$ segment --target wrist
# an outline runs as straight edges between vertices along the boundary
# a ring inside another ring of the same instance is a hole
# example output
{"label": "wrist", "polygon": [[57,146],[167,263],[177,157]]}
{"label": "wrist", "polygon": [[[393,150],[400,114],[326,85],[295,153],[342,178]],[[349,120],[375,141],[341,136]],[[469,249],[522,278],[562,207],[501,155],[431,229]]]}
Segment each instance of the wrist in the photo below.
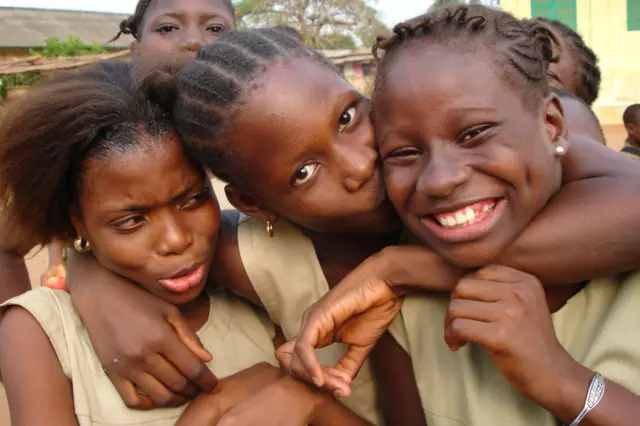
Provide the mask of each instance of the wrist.
{"label": "wrist", "polygon": [[307,413],[306,420],[307,423],[314,423],[322,414],[332,398],[319,390],[290,376],[287,376],[280,380],[277,385],[287,393],[295,398],[296,404],[303,409]]}
{"label": "wrist", "polygon": [[398,270],[399,260],[406,248],[405,246],[387,246],[379,252],[372,256],[368,262],[371,262],[374,278],[385,283],[394,294],[398,297],[403,297],[408,293],[409,287],[400,281],[400,273],[404,272]]}
{"label": "wrist", "polygon": [[575,361],[567,354],[568,359],[558,364],[558,368],[554,371],[549,380],[549,385],[540,389],[534,394],[531,397],[547,410],[567,424],[571,423],[581,411],[584,405],[591,379],[593,378],[594,372]]}

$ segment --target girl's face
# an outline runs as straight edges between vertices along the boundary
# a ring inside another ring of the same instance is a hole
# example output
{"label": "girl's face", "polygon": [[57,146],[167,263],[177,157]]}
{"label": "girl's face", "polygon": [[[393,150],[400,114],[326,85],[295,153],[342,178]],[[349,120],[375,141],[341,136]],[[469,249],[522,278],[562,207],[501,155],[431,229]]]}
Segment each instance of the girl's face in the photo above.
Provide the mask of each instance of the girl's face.
{"label": "girl's face", "polygon": [[396,229],[398,224],[392,205],[387,201],[369,114],[369,101],[348,84],[341,76],[326,66],[310,59],[296,59],[271,65],[232,121],[224,137],[237,158],[235,163],[243,165],[242,190],[233,185],[228,188],[230,199],[239,209],[251,215],[271,220],[281,216],[309,230],[326,233],[365,232],[382,232]]}
{"label": "girl's face", "polygon": [[234,28],[234,17],[223,0],[154,0],[145,14],[140,31],[140,40],[135,42],[133,46],[134,58],[147,57],[153,58],[158,55],[171,54],[178,52],[188,52],[195,55],[198,46],[215,42],[223,33]]}
{"label": "girl's face", "polygon": [[374,99],[376,130],[388,194],[405,224],[425,243],[451,262],[464,267],[477,267],[491,262],[506,247],[512,243],[524,228],[542,208],[560,184],[560,170],[555,148],[561,144],[566,150],[564,121],[556,96],[550,96],[538,106],[525,105],[522,94],[506,83],[489,52],[465,53],[425,41],[417,40],[396,50],[388,60],[384,81]]}
{"label": "girl's face", "polygon": [[97,259],[104,267],[137,283],[152,293],[175,305],[189,303],[203,291],[214,253],[219,223],[219,207],[206,178],[190,162],[183,152],[177,137],[167,134],[168,142],[150,141],[129,152],[111,154],[105,159],[98,157],[87,161],[83,173],[83,183],[78,197],[79,213],[73,220],[78,234],[88,240]]}

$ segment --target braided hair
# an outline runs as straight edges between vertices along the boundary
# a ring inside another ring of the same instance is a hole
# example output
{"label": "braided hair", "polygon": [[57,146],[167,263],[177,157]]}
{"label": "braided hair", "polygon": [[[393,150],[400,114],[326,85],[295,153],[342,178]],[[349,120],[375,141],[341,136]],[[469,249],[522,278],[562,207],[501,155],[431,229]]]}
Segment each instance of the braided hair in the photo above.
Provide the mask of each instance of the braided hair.
{"label": "braided hair", "polygon": [[339,74],[330,61],[280,29],[268,28],[264,29],[239,30],[223,34],[216,43],[200,47],[196,57],[179,69],[173,79],[174,88],[167,90],[167,78],[159,75],[147,77],[147,82],[143,83],[149,96],[170,109],[176,131],[184,143],[186,151],[193,157],[197,158],[217,176],[229,182],[238,183],[237,179],[240,162],[233,161],[235,156],[229,139],[233,136],[228,130],[230,120],[239,112],[243,102],[259,85],[259,81],[273,64],[300,58],[315,61],[333,72]]}
{"label": "braided hair", "polygon": [[[123,34],[131,34],[136,40],[140,40],[143,20],[146,13],[153,2],[153,0],[139,0],[136,7],[134,14],[130,16],[126,19],[121,21],[119,25],[119,31],[114,38],[109,41],[111,42],[115,41]],[[235,19],[236,12],[231,0],[224,0],[226,6],[229,10],[234,18]]]}
{"label": "braided hair", "polygon": [[598,63],[598,58],[592,49],[588,47],[581,36],[571,28],[562,22],[555,20],[550,20],[543,18],[537,18],[532,21],[539,21],[549,26],[553,30],[557,31],[561,37],[565,40],[570,54],[578,65],[578,73],[580,80],[580,84],[575,94],[582,99],[590,106],[594,103],[598,96],[601,82],[601,72]]}
{"label": "braided hair", "polygon": [[384,69],[400,47],[414,40],[427,40],[458,49],[471,51],[483,48],[494,56],[496,68],[502,75],[505,81],[515,89],[523,93],[525,105],[537,106],[540,100],[548,94],[547,71],[548,63],[558,60],[553,57],[551,41],[556,39],[551,31],[542,24],[529,24],[519,20],[506,12],[478,5],[460,5],[440,8],[397,25],[393,29],[392,34],[386,37],[380,36],[373,47],[373,55],[379,63],[379,72],[376,81],[374,96],[384,83],[385,74]]}

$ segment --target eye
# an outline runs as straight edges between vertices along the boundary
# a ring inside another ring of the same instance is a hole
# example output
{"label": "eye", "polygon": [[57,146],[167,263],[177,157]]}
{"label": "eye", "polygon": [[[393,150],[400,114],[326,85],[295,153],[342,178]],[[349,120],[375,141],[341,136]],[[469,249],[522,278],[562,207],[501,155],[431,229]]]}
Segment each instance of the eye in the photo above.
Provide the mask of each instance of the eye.
{"label": "eye", "polygon": [[162,33],[169,33],[179,29],[176,25],[170,24],[161,24],[156,30],[157,32]]}
{"label": "eye", "polygon": [[210,195],[208,191],[205,190],[201,192],[191,196],[185,202],[180,208],[184,210],[188,210],[197,208],[206,202],[210,197]]}
{"label": "eye", "polygon": [[215,24],[207,28],[207,30],[213,33],[218,34],[226,32],[227,29],[223,25]]}
{"label": "eye", "polygon": [[140,215],[133,215],[135,216],[130,216],[111,222],[111,226],[119,230],[128,231],[134,230],[141,226],[144,221],[144,217]]}
{"label": "eye", "polygon": [[484,125],[476,126],[464,131],[459,139],[458,143],[463,144],[471,141],[475,139],[493,126],[486,124]]}
{"label": "eye", "polygon": [[294,174],[291,179],[291,184],[294,186],[299,186],[305,183],[311,179],[315,174],[319,166],[319,165],[314,163],[310,163],[304,165],[297,170]]}
{"label": "eye", "polygon": [[338,131],[343,132],[355,119],[357,111],[355,106],[351,106],[341,114],[338,123]]}
{"label": "eye", "polygon": [[394,159],[392,158],[400,159],[411,158],[420,155],[420,151],[416,148],[402,148],[393,151],[388,154],[383,158],[388,159]]}

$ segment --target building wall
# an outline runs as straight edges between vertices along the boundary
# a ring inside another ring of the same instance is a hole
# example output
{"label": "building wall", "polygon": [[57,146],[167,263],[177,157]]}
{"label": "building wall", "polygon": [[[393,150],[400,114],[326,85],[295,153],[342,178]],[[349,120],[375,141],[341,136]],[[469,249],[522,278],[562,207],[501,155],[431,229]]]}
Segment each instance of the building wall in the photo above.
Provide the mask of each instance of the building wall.
{"label": "building wall", "polygon": [[[635,54],[635,48],[640,45],[640,31],[628,31],[627,26],[627,0],[577,0],[577,30],[588,44],[598,55],[603,78],[599,97],[594,106],[594,110],[598,116],[603,126],[621,124],[621,117],[624,110],[630,104],[640,102],[640,56]],[[531,17],[531,0],[501,0],[501,7],[520,18]]]}

